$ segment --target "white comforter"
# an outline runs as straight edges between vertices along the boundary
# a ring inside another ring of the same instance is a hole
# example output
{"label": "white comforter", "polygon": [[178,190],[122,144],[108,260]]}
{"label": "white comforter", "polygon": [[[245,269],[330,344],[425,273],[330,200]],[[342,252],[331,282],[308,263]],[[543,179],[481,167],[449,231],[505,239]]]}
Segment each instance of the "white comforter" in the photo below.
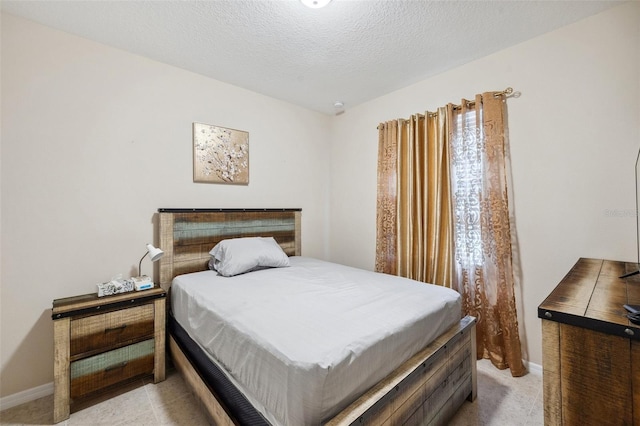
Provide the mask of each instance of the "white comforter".
{"label": "white comforter", "polygon": [[461,317],[460,296],[453,290],[393,276],[366,271],[309,258],[291,257],[291,267],[263,270],[227,278],[208,271],[175,277],[172,286],[172,307],[175,318],[199,345],[225,368],[228,374],[253,404],[274,424],[297,426],[319,424],[336,414],[372,386],[458,321]]}

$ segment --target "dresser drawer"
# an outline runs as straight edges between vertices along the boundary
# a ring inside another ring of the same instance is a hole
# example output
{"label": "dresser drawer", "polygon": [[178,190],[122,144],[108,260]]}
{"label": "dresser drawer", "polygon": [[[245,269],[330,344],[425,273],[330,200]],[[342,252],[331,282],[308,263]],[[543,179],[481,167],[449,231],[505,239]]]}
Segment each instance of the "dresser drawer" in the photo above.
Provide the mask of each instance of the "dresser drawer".
{"label": "dresser drawer", "polygon": [[70,370],[71,381],[70,388],[70,398],[80,398],[100,389],[138,376],[152,374],[154,370],[154,339],[148,340],[100,354],[95,356],[79,360],[71,363]]}
{"label": "dresser drawer", "polygon": [[140,306],[72,320],[70,327],[70,355],[72,356],[96,350],[104,350],[119,344],[153,335],[154,331],[154,304],[146,304]]}

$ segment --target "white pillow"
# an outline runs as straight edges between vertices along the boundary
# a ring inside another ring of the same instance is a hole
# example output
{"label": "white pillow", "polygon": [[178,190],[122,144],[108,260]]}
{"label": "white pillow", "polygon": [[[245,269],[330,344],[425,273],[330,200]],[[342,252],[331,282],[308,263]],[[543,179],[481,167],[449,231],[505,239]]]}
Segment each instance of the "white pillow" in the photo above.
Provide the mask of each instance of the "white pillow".
{"label": "white pillow", "polygon": [[290,265],[288,257],[273,237],[246,237],[242,238],[229,239],[220,241],[209,253],[212,257],[213,269],[222,275],[228,277],[251,271],[256,269],[268,267],[285,267]]}

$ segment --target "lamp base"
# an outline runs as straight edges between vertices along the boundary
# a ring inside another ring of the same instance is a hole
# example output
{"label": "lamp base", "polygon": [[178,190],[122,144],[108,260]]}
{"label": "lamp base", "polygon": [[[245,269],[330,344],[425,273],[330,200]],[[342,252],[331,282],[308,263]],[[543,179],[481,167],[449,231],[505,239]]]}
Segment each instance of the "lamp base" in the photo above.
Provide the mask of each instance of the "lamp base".
{"label": "lamp base", "polygon": [[131,280],[133,281],[135,290],[138,291],[150,289],[154,287],[154,284],[150,277],[146,275],[141,275],[143,276],[136,277],[132,277]]}

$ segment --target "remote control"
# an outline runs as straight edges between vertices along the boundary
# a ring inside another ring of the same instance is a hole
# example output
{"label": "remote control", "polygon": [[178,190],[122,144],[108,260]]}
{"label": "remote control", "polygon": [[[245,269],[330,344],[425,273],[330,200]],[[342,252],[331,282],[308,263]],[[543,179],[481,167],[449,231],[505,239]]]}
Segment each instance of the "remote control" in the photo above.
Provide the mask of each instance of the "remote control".
{"label": "remote control", "polygon": [[640,305],[628,305],[626,304],[622,306],[626,309],[626,310],[632,314],[640,314]]}

